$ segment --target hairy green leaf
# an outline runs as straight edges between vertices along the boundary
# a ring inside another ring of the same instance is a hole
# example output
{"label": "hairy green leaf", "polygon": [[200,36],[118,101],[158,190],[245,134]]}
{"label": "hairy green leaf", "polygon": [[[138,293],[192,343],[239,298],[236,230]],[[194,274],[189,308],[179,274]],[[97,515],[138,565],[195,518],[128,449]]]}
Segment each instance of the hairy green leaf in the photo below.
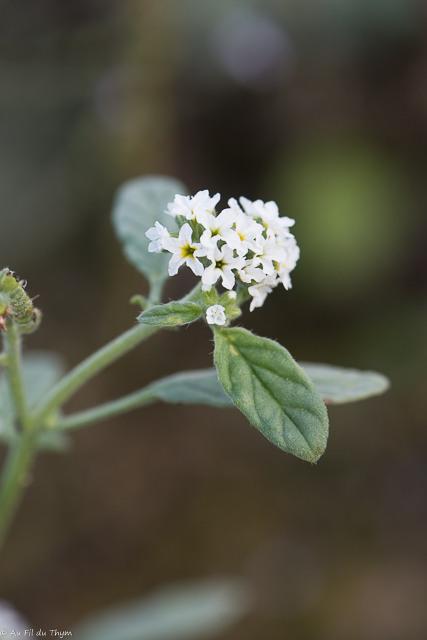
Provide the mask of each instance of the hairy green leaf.
{"label": "hairy green leaf", "polygon": [[383,375],[379,373],[371,371],[364,371],[348,368],[339,367],[326,364],[310,363],[300,363],[304,370],[314,383],[319,393],[327,404],[352,402],[385,392],[390,386],[389,380]]}
{"label": "hairy green leaf", "polygon": [[249,610],[251,597],[247,587],[242,581],[234,579],[222,579],[222,580],[187,583],[169,586],[147,597],[109,609],[83,623],[73,631],[74,640],[196,640],[215,637],[221,635]]}
{"label": "hairy green leaf", "polygon": [[201,404],[205,404],[217,406],[233,406],[232,402],[219,381],[216,369],[199,369],[201,370],[188,371],[177,373],[164,378],[153,383],[147,387],[147,391],[154,393],[159,400],[170,403]]}
{"label": "hairy green leaf", "polygon": [[328,419],[325,406],[313,383],[291,356],[287,350],[277,343],[266,338],[261,338],[242,328],[216,329],[215,334],[215,362],[221,383],[236,405],[257,428],[272,442],[282,449],[310,462],[316,462],[326,448],[328,432]]}
{"label": "hairy green leaf", "polygon": [[186,194],[187,190],[182,183],[172,178],[163,176],[147,176],[149,177],[138,178],[125,183],[118,191],[113,208],[113,224],[117,235],[123,246],[124,252],[129,261],[147,278],[153,287],[159,288],[168,276],[168,264],[171,254],[161,253],[148,253],[149,239],[145,236],[146,231],[158,221],[171,231],[178,230],[174,218],[165,213],[168,203],[173,202],[175,194]]}
{"label": "hairy green leaf", "polygon": [[154,306],[141,313],[138,317],[138,321],[144,324],[155,326],[162,326],[171,327],[180,325],[190,323],[198,319],[202,313],[202,309],[196,304],[192,302],[171,302],[166,304]]}

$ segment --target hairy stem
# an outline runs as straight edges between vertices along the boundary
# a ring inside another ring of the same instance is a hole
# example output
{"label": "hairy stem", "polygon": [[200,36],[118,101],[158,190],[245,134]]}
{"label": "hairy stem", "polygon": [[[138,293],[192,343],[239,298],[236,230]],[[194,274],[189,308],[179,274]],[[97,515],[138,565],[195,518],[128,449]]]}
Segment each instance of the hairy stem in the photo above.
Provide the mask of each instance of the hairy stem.
{"label": "hairy stem", "polygon": [[67,400],[82,386],[91,378],[137,345],[150,335],[159,330],[159,327],[150,327],[146,325],[139,324],[121,335],[100,349],[78,365],[59,381],[50,391],[36,408],[35,419],[36,424],[42,423],[49,415],[55,409],[60,406]]}
{"label": "hairy stem", "polygon": [[[42,424],[52,411],[63,404],[68,399],[93,376],[136,346],[150,335],[162,328],[139,324],[106,345],[78,365],[55,385],[36,408],[34,421],[37,425]],[[201,294],[201,283],[179,301],[184,302],[195,299]],[[158,294],[153,286],[150,295],[150,301]]]}
{"label": "hairy stem", "polygon": [[8,363],[8,357],[6,353],[1,353],[0,356],[0,366],[6,367]]}
{"label": "hairy stem", "polygon": [[[161,328],[139,324],[121,335],[84,360],[58,382],[39,403],[33,415],[28,412],[23,385],[20,350],[21,346],[19,333],[11,319],[7,321],[7,331],[4,336],[5,354],[1,354],[0,365],[6,366],[9,384],[18,420],[22,428],[22,433],[16,435],[3,468],[0,483],[0,546],[3,542],[25,486],[25,481],[33,459],[36,447],[38,434],[47,428],[47,418],[92,377],[135,347],[146,338]],[[70,429],[125,412],[156,400],[156,396],[147,388],[122,398],[59,420],[53,426],[59,429]],[[160,297],[160,286],[151,291],[150,300],[151,304]],[[183,301],[196,297],[200,287],[196,287]]]}
{"label": "hairy stem", "polygon": [[22,494],[25,488],[27,476],[34,456],[36,434],[32,432],[27,432],[18,438],[11,447],[3,469],[0,486],[0,549],[3,544],[10,525],[19,503]]}
{"label": "hairy stem", "polygon": [[148,387],[113,401],[105,403],[96,407],[61,418],[54,424],[54,428],[64,430],[73,429],[124,413],[151,403],[157,401],[158,397]]}
{"label": "hairy stem", "polygon": [[7,322],[7,330],[4,334],[5,352],[7,356],[7,363],[6,365],[8,381],[17,416],[23,429],[28,430],[31,424],[24,391],[22,375],[21,356],[21,338],[18,330],[13,320],[9,319]]}

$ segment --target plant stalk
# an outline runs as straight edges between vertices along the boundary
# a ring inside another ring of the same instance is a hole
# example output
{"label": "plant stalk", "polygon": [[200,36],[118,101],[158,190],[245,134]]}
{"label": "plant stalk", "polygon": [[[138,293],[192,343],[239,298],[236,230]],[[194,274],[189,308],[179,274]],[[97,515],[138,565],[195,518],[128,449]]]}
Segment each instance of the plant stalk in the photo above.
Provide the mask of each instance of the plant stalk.
{"label": "plant stalk", "polygon": [[21,338],[18,330],[13,320],[8,318],[7,325],[7,331],[3,334],[4,340],[4,347],[7,358],[6,368],[8,381],[17,416],[23,430],[28,430],[31,426],[31,422],[25,396],[22,376],[21,355]]}
{"label": "plant stalk", "polygon": [[2,547],[10,525],[18,506],[23,492],[25,488],[28,475],[34,456],[36,440],[36,434],[33,432],[22,433],[10,448],[3,470],[0,486],[0,548]]}
{"label": "plant stalk", "polygon": [[65,430],[77,428],[130,411],[158,400],[158,396],[148,388],[146,388],[127,395],[119,399],[105,403],[96,407],[69,415],[58,419],[53,426],[54,429]]}

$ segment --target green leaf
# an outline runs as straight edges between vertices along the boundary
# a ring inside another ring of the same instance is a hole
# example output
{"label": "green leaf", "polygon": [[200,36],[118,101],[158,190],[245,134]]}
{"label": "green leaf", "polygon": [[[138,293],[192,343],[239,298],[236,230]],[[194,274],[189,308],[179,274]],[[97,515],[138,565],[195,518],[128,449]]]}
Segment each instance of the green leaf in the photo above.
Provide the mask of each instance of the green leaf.
{"label": "green leaf", "polygon": [[343,368],[326,364],[308,363],[300,363],[304,370],[314,383],[319,393],[327,404],[352,402],[383,393],[389,388],[390,384],[389,380],[383,375],[379,373],[371,371],[364,371],[347,368]]}
{"label": "green leaf", "polygon": [[73,631],[73,639],[78,640],[194,640],[215,637],[221,635],[248,611],[251,601],[250,595],[246,585],[239,580],[217,580],[179,584],[165,588],[147,597],[109,609],[83,623]]}
{"label": "green leaf", "polygon": [[291,356],[287,350],[277,343],[266,338],[261,338],[242,328],[216,329],[215,334],[215,362],[221,383],[236,405],[257,428],[272,442],[282,449],[310,462],[316,462],[326,448],[328,432],[328,420],[326,408],[313,383]]}
{"label": "green leaf", "polygon": [[159,400],[170,403],[201,404],[205,404],[223,407],[234,405],[219,381],[216,369],[201,369],[199,370],[181,372],[164,378],[151,384],[146,389],[153,393]]}
{"label": "green leaf", "polygon": [[[64,359],[57,353],[45,351],[30,351],[24,354],[22,362],[22,373],[24,387],[29,408],[33,407],[54,384],[64,375],[66,369]],[[6,371],[1,371],[0,376],[0,441],[10,444],[16,436],[14,425],[16,416],[7,380]],[[40,449],[63,451],[69,446],[69,439],[60,433],[46,431],[40,435],[38,445]]]}
{"label": "green leaf", "polygon": [[187,190],[182,183],[172,178],[163,176],[150,176],[135,179],[125,183],[118,191],[113,208],[113,223],[117,236],[122,243],[126,257],[149,281],[152,286],[160,289],[162,284],[168,276],[168,265],[171,254],[161,253],[148,253],[148,245],[150,241],[145,235],[146,231],[158,221],[172,231],[176,231],[178,228],[173,217],[165,213],[168,203],[172,202],[176,194],[186,194]]}
{"label": "green leaf", "polygon": [[155,306],[142,312],[138,317],[138,321],[144,324],[155,326],[161,326],[172,327],[193,322],[199,318],[202,313],[202,309],[196,304],[192,302],[171,302],[169,303]]}

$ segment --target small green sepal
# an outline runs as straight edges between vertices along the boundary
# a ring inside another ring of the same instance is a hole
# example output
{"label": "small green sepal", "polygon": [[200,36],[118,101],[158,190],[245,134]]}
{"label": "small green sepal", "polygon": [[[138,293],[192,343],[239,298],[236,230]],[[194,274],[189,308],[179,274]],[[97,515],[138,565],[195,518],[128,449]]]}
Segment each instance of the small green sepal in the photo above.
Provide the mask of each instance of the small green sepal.
{"label": "small green sepal", "polygon": [[213,285],[212,288],[208,291],[202,292],[206,306],[206,307],[214,305],[218,303],[218,294],[216,289]]}

